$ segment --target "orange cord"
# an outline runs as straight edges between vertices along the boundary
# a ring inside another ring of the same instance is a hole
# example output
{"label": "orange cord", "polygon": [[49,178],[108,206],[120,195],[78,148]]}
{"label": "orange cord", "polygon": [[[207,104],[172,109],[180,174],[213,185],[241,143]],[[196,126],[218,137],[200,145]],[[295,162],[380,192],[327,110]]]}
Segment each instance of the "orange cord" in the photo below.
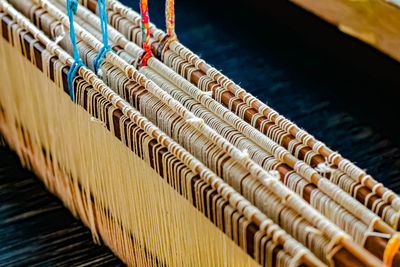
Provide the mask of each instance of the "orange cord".
{"label": "orange cord", "polygon": [[167,34],[172,38],[176,38],[175,29],[175,21],[174,0],[166,0],[166,24]]}
{"label": "orange cord", "polygon": [[391,267],[395,256],[400,247],[400,233],[396,233],[396,234],[392,236],[387,245],[384,252],[383,261],[386,266]]}

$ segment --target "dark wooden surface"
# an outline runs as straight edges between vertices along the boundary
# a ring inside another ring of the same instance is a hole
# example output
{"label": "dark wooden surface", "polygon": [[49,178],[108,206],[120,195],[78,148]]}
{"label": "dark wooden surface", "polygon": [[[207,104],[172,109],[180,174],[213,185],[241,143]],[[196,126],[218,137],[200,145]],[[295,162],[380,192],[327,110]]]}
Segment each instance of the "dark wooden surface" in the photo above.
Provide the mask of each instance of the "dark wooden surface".
{"label": "dark wooden surface", "polygon": [[38,178],[28,171],[22,168],[16,155],[4,146],[0,146],[0,266],[123,266],[122,262],[114,256],[112,252],[104,246],[100,246],[93,243],[90,231],[80,221],[76,220],[57,198],[45,190],[44,186]]}

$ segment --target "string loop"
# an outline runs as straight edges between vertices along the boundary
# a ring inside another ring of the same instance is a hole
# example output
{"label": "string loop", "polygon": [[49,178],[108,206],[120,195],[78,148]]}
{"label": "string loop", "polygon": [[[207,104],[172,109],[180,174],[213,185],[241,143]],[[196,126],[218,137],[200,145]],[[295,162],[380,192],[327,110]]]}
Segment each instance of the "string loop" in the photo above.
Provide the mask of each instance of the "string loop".
{"label": "string loop", "polygon": [[77,12],[78,4],[77,0],[67,0],[67,12],[69,19],[69,24],[70,37],[73,48],[73,54],[74,62],[71,66],[68,72],[67,78],[69,94],[71,98],[72,101],[74,101],[73,83],[73,79],[75,76],[77,71],[81,66],[85,66],[81,60],[77,46],[76,36],[74,26],[73,17],[76,13]]}
{"label": "string loop", "polygon": [[147,61],[152,55],[151,47],[149,43],[150,37],[149,21],[148,6],[148,1],[146,0],[141,0],[140,3],[140,9],[141,15],[142,21],[141,19],[142,33],[142,46],[144,50],[144,52],[141,57],[140,62],[141,60],[141,65],[142,67],[147,66]]}
{"label": "string loop", "polygon": [[99,53],[95,59],[94,64],[94,70],[97,75],[100,65],[104,58],[107,52],[112,51],[111,47],[108,42],[108,32],[107,11],[107,7],[106,0],[98,0],[98,10],[100,21],[102,36],[103,47],[100,49]]}
{"label": "string loop", "polygon": [[162,59],[164,58],[164,54],[169,47],[170,43],[174,41],[178,41],[175,31],[175,13],[174,6],[175,0],[166,0],[166,29],[167,33],[166,37],[162,40],[159,54],[160,54]]}
{"label": "string loop", "polygon": [[175,15],[174,4],[175,0],[166,0],[166,27],[168,36],[172,39],[176,40],[175,25]]}

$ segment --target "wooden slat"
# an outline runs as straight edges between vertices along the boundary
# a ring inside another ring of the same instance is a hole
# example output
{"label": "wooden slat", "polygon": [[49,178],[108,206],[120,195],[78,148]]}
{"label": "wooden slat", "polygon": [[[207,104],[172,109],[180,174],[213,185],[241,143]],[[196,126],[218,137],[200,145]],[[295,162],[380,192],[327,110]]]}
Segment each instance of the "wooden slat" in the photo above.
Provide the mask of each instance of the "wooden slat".
{"label": "wooden slat", "polygon": [[390,2],[386,0],[290,0],[294,3],[315,14],[325,20],[337,26],[339,30],[363,41],[371,45],[397,60],[400,61],[400,7],[396,3],[400,2],[392,0]]}

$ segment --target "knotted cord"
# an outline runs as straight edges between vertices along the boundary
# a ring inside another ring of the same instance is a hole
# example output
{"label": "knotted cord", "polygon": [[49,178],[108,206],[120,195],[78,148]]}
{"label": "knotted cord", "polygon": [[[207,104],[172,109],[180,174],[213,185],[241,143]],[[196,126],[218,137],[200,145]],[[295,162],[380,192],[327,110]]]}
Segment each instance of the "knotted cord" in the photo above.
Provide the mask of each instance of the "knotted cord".
{"label": "knotted cord", "polygon": [[94,62],[94,70],[97,75],[98,73],[99,67],[104,58],[106,53],[110,51],[112,51],[110,44],[109,46],[108,37],[108,33],[107,12],[107,6],[106,1],[108,0],[98,0],[98,10],[100,21],[102,37],[103,45]]}
{"label": "knotted cord", "polygon": [[142,40],[142,47],[144,51],[143,55],[141,57],[141,65],[142,67],[147,66],[147,61],[152,55],[151,47],[149,43],[150,39],[149,19],[148,2],[147,0],[140,0],[140,10],[141,14]]}
{"label": "knotted cord", "polygon": [[77,71],[80,67],[84,65],[80,57],[79,51],[77,47],[77,44],[75,32],[73,18],[74,14],[76,14],[78,6],[78,4],[77,0],[67,0],[67,10],[69,21],[69,25],[70,37],[73,48],[73,54],[74,62],[70,68],[67,77],[69,93],[71,100],[74,101],[73,82],[73,80]]}

